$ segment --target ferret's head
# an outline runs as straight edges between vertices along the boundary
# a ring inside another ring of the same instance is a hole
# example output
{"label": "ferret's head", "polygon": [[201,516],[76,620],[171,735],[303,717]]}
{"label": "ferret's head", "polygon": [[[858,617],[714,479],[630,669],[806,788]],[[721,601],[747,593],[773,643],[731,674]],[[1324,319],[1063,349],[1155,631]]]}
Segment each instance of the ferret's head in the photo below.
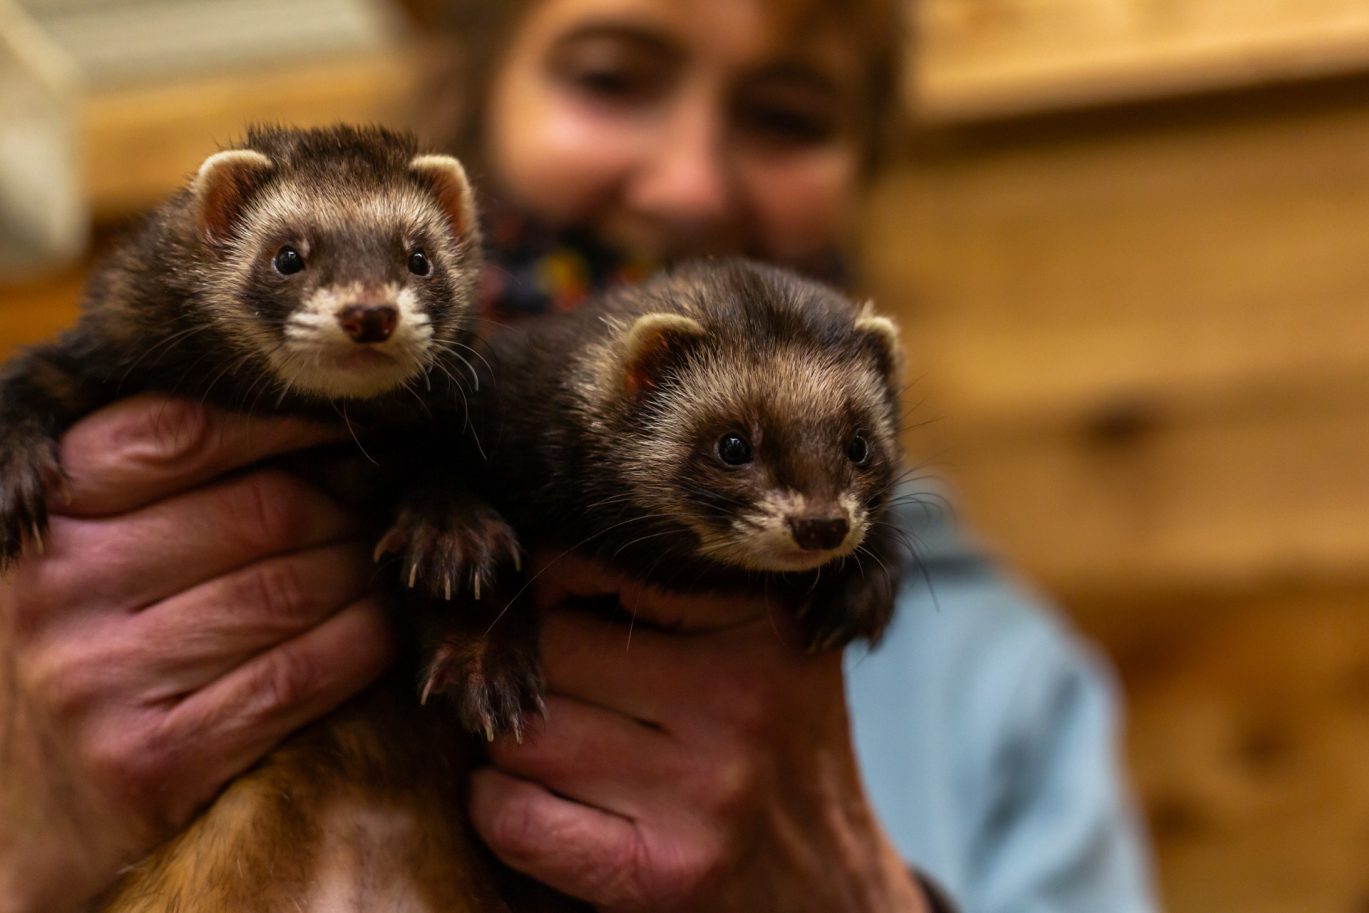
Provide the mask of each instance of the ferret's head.
{"label": "ferret's head", "polygon": [[238,356],[264,365],[279,389],[330,399],[369,398],[416,380],[444,359],[468,332],[481,257],[472,192],[461,164],[447,155],[419,154],[412,138],[384,130],[335,127],[316,130],[261,129],[250,132],[243,147],[219,152],[204,161],[189,190],[196,236],[209,252],[209,266],[200,278],[203,302]]}
{"label": "ferret's head", "polygon": [[725,564],[760,571],[803,571],[857,553],[873,523],[883,522],[900,456],[898,441],[900,351],[895,324],[827,288],[782,271],[744,263],[704,264],[654,281],[640,291],[660,309],[616,323],[613,337],[598,357],[600,389],[613,390],[611,446],[640,507],[681,521],[697,535],[699,553]]}

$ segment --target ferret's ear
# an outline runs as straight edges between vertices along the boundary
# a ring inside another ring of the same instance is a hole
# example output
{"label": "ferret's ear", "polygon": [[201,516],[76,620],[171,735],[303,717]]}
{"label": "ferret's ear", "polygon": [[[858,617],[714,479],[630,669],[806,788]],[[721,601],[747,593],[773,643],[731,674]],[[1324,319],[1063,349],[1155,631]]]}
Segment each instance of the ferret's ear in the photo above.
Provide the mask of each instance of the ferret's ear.
{"label": "ferret's ear", "polygon": [[475,230],[477,218],[473,192],[464,168],[457,159],[449,155],[433,154],[423,154],[411,159],[410,170],[428,179],[433,188],[440,206],[448,218],[455,237],[460,238],[467,236]]}
{"label": "ferret's ear", "polygon": [[873,301],[868,299],[861,307],[855,323],[855,328],[871,351],[887,385],[894,390],[900,385],[903,371],[903,353],[898,326],[890,318],[875,313]]}
{"label": "ferret's ear", "polygon": [[622,376],[625,390],[632,397],[655,387],[672,361],[685,353],[693,343],[707,334],[704,328],[697,320],[678,314],[668,313],[651,313],[638,318],[624,336],[622,343]]}
{"label": "ferret's ear", "polygon": [[271,159],[259,152],[244,149],[223,151],[206,158],[192,183],[198,223],[202,236],[211,244],[218,244],[228,240],[233,224],[240,215],[258,180],[272,168]]}

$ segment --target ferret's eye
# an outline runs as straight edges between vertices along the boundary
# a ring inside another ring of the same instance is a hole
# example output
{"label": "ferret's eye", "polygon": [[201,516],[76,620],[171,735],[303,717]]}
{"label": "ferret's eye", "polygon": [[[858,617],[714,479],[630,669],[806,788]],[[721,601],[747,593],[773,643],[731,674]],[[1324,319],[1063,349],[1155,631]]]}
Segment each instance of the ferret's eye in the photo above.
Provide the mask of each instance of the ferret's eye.
{"label": "ferret's eye", "polygon": [[286,245],[278,251],[273,260],[273,265],[276,271],[282,275],[287,276],[298,273],[305,268],[305,262],[297,250]]}
{"label": "ferret's eye", "polygon": [[858,466],[865,466],[869,461],[871,454],[870,446],[866,438],[859,434],[854,436],[849,445],[847,453],[849,459]]}
{"label": "ferret's eye", "polygon": [[735,433],[729,433],[720,438],[716,448],[718,457],[723,463],[733,466],[743,465],[752,461],[752,448],[748,441],[740,435]]}
{"label": "ferret's eye", "polygon": [[427,276],[431,271],[431,263],[424,252],[421,250],[416,250],[409,255],[408,264],[408,269],[412,274],[420,276]]}

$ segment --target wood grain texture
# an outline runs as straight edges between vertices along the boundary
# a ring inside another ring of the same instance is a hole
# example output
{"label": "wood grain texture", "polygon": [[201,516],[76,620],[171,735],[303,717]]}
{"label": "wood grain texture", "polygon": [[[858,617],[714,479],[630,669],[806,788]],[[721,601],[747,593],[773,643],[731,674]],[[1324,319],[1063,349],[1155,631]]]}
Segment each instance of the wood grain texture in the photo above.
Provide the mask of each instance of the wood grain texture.
{"label": "wood grain texture", "polygon": [[0,360],[7,358],[21,346],[35,343],[50,337],[76,321],[88,266],[80,264],[42,277],[0,285]]}
{"label": "wood grain texture", "polygon": [[1369,66],[1369,8],[1357,0],[1026,0],[921,0],[917,5],[919,66],[909,74],[908,97],[922,116],[942,123],[1244,87],[1360,71]]}
{"label": "wood grain texture", "polygon": [[1240,584],[1297,575],[1336,579],[1369,575],[1369,530],[1361,519],[1369,497],[1369,425],[1369,262],[1362,239],[1369,214],[1369,114],[1356,107],[1265,117],[1222,117],[1177,129],[1092,129],[1088,121],[1046,143],[1025,135],[961,140],[943,154],[930,148],[877,190],[868,227],[870,268],[877,297],[901,313],[924,417],[943,419],[910,441],[910,452],[937,456],[963,491],[966,515],[1030,569],[1059,590]]}
{"label": "wood grain texture", "polygon": [[1369,112],[1361,80],[979,126],[929,129],[873,196],[864,243],[873,293],[901,319],[914,379],[908,448],[956,486],[962,519],[1061,598],[1070,613],[1116,660],[1130,704],[1127,757],[1152,827],[1165,907],[1170,913],[1356,911],[1369,905],[1369,683],[1369,255]]}
{"label": "wood grain texture", "polygon": [[81,121],[86,153],[86,184],[97,223],[117,219],[154,204],[180,185],[208,155],[241,136],[249,123],[282,123],[303,127],[346,121],[404,127],[419,77],[420,49],[404,48],[394,51],[315,58],[283,66],[219,75],[205,79],[91,94],[84,104]]}
{"label": "wood grain texture", "polygon": [[1138,655],[1123,661],[1131,696],[1130,756],[1151,821],[1168,909],[1173,913],[1226,910],[1262,913],[1363,910],[1369,901],[1369,782],[1364,763],[1369,743],[1369,588],[1307,589],[1293,587],[1233,598],[1184,601],[1189,620],[1182,637],[1156,642],[1148,660]]}

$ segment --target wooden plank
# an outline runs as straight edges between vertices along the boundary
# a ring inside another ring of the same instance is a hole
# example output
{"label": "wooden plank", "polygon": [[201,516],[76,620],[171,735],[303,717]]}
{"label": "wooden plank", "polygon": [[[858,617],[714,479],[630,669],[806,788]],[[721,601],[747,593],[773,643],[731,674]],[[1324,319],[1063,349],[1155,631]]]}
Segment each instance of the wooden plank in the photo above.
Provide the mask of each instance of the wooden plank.
{"label": "wooden plank", "polygon": [[[1010,558],[1057,591],[1070,595],[1214,588],[1250,589],[1291,580],[1338,582],[1369,581],[1369,524],[1365,524],[1365,505],[1369,504],[1369,393],[1354,402],[1293,401],[1263,413],[1224,418],[1215,415],[1190,422],[1159,423],[1115,438],[1058,434],[1011,440],[960,438],[939,453],[941,468],[959,494],[963,521],[1001,547]],[[928,453],[928,429],[912,435],[910,453]],[[949,418],[935,432],[945,436]]]}
{"label": "wooden plank", "polygon": [[1031,572],[1068,595],[1135,586],[1146,589],[1245,587],[1296,575],[1339,582],[1369,574],[1369,527],[1362,521],[1369,487],[1369,261],[1362,242],[1369,214],[1369,112],[1358,102],[1322,102],[1260,111],[1256,101],[1234,115],[1179,106],[1135,125],[1084,116],[1068,124],[954,135],[944,148],[929,144],[876,190],[867,225],[868,270],[876,297],[902,317],[916,384],[910,398],[924,403],[908,421],[940,420],[910,439],[910,453],[942,462],[962,492],[965,516]]}
{"label": "wooden plank", "polygon": [[66,269],[45,277],[18,284],[0,285],[0,360],[4,360],[20,347],[38,342],[52,336],[75,321],[85,280],[85,266]]}
{"label": "wooden plank", "polygon": [[1175,126],[1092,129],[1086,119],[1072,132],[987,138],[915,158],[876,190],[867,222],[868,267],[877,297],[903,314],[918,371],[928,376],[938,408],[968,421],[1036,428],[1107,411],[1117,402],[1167,402],[1186,408],[1249,410],[1294,391],[1362,389],[1369,374],[1369,261],[1362,240],[1369,209],[1369,110],[1350,104],[1312,107],[1274,117],[1229,117],[1196,124],[1176,111]]}
{"label": "wooden plank", "polygon": [[96,221],[109,221],[155,204],[184,180],[208,154],[241,135],[247,123],[260,122],[309,126],[344,120],[404,126],[419,78],[421,52],[413,47],[393,51],[319,58],[251,71],[226,74],[201,80],[128,89],[89,96],[82,113],[82,131],[86,154],[85,181]]}
{"label": "wooden plank", "polygon": [[1369,848],[1369,784],[1364,764],[1369,742],[1369,589],[1275,589],[1259,597],[1154,606],[1160,612],[1185,612],[1188,624],[1151,648],[1148,660],[1124,662],[1121,670],[1129,691],[1128,757],[1153,831],[1165,905],[1172,913],[1240,910],[1249,913],[1301,913],[1308,910],[1360,910],[1369,898],[1364,858]]}
{"label": "wooden plank", "polygon": [[917,4],[917,66],[910,74],[907,95],[920,116],[936,122],[962,121],[1178,95],[1363,71],[1369,67],[1369,8],[1357,0],[1057,0],[926,0]]}

